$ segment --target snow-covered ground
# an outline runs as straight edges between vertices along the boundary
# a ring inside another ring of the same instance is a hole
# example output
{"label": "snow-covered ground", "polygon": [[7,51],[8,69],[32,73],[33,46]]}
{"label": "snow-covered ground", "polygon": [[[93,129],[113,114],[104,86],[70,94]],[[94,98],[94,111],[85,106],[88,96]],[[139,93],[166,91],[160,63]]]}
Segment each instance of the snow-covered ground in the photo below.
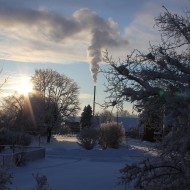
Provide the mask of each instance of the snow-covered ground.
{"label": "snow-covered ground", "polygon": [[102,150],[98,147],[92,150],[84,150],[77,144],[76,137],[58,136],[54,136],[50,144],[45,144],[45,138],[41,145],[46,146],[46,158],[41,160],[36,161],[27,163],[26,167],[18,167],[11,170],[14,176],[13,180],[12,189],[15,190],[29,190],[34,187],[35,181],[32,175],[38,173],[42,175],[46,175],[48,179],[49,184],[52,190],[123,190],[123,187],[117,185],[117,180],[120,175],[119,171],[126,163],[130,163],[138,161],[144,158],[153,154],[153,151],[149,152],[149,148],[151,148],[153,144],[138,140],[128,139],[125,145],[118,149],[112,149]]}

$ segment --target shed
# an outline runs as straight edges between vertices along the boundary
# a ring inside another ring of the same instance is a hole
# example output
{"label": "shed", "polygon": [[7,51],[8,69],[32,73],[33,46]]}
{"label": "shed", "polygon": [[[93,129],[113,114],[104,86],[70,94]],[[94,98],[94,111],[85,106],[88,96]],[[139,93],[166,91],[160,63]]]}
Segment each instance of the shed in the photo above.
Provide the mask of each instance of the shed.
{"label": "shed", "polygon": [[65,122],[65,126],[69,128],[72,133],[79,133],[80,131],[80,117],[71,117],[67,118],[64,122]]}

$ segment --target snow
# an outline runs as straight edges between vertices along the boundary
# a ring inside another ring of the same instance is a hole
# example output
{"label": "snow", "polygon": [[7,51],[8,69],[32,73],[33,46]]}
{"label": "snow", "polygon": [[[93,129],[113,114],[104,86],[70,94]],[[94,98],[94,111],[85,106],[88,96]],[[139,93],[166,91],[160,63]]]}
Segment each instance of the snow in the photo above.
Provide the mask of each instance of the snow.
{"label": "snow", "polygon": [[36,161],[27,163],[27,166],[14,168],[11,171],[14,177],[13,180],[12,189],[26,190],[30,189],[35,186],[35,181],[32,175],[33,174],[47,175],[49,186],[54,190],[122,190],[123,187],[117,185],[117,180],[120,175],[119,170],[127,163],[131,163],[142,160],[143,158],[152,156],[153,151],[149,152],[149,148],[153,147],[153,144],[138,140],[132,139],[128,139],[125,145],[118,149],[112,149],[102,150],[99,146],[92,150],[86,150],[81,148],[77,143],[76,137],[72,136],[60,136],[56,135],[52,140],[51,144],[46,144],[44,138],[41,143],[41,144],[46,147],[46,158],[41,160]]}

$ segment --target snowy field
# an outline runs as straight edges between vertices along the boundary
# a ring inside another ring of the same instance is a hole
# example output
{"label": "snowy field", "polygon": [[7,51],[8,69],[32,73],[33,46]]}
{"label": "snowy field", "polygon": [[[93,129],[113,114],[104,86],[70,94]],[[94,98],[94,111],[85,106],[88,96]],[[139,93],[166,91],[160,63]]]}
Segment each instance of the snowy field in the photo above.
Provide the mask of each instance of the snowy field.
{"label": "snowy field", "polygon": [[80,147],[77,143],[75,137],[58,136],[54,136],[52,140],[51,144],[46,144],[44,138],[43,146],[47,147],[46,148],[46,158],[41,160],[36,161],[27,163],[27,165],[23,167],[18,167],[11,170],[13,174],[14,178],[13,179],[12,190],[30,190],[35,186],[35,181],[32,175],[38,173],[42,175],[46,175],[48,179],[49,185],[53,190],[123,190],[123,187],[117,185],[117,179],[120,175],[119,171],[126,163],[130,163],[135,162],[141,160],[145,157],[148,157],[155,153],[149,150],[153,145],[153,144],[138,140],[130,139],[127,140],[125,145],[118,149],[112,149],[102,150],[98,147],[92,150],[85,150]]}

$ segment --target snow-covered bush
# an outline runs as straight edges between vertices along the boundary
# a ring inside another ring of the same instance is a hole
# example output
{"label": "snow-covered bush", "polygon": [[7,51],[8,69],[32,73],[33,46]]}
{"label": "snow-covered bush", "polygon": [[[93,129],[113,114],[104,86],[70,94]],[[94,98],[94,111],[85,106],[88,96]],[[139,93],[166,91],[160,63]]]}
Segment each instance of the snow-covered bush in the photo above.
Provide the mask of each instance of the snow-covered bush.
{"label": "snow-covered bush", "polygon": [[125,130],[122,124],[121,123],[111,122],[112,123],[107,123],[101,124],[100,131],[100,136],[99,143],[103,149],[110,148],[118,148],[123,142],[125,138]]}
{"label": "snow-covered bush", "polygon": [[6,190],[10,189],[11,182],[12,176],[12,175],[5,170],[6,169],[0,168],[0,189],[2,190]]}
{"label": "snow-covered bush", "polygon": [[160,150],[157,156],[153,158],[144,160],[144,161],[132,165],[128,164],[121,170],[121,176],[119,179],[119,183],[127,187],[133,188],[137,190],[145,189],[148,190],[168,190],[173,189],[188,190],[190,186],[190,143],[189,137],[190,135],[190,128],[186,127],[180,127],[182,128],[177,128],[169,133],[167,137],[164,140],[159,146]]}
{"label": "snow-covered bush", "polygon": [[[181,163],[185,160],[181,157],[173,157],[173,155],[167,155],[169,159],[165,159],[166,157],[159,158],[154,160],[155,159],[149,160],[147,159],[140,163],[132,165],[126,165],[121,171],[122,175],[120,178],[120,184],[124,185],[125,187],[129,187],[130,189],[141,190],[153,190],[151,189],[158,190],[170,190],[174,189],[178,190],[188,190],[190,185],[190,180],[189,182],[190,177],[189,170],[189,163],[187,164]],[[187,166],[188,168],[185,167]]]}
{"label": "snow-covered bush", "polygon": [[80,145],[84,148],[88,150],[92,149],[96,146],[98,139],[98,130],[94,128],[85,128],[83,129],[82,129],[77,137],[79,142],[79,146]]}

